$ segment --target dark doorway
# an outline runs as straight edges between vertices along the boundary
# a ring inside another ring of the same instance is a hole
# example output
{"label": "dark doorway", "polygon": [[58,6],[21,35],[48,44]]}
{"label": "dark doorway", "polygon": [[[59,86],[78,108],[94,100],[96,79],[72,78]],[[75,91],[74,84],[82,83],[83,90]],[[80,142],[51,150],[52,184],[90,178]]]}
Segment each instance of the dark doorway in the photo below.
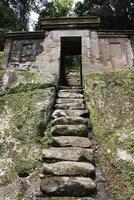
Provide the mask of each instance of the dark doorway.
{"label": "dark doorway", "polygon": [[61,37],[61,58],[60,75],[60,85],[71,86],[78,86],[82,85],[82,68],[81,51],[81,37]]}

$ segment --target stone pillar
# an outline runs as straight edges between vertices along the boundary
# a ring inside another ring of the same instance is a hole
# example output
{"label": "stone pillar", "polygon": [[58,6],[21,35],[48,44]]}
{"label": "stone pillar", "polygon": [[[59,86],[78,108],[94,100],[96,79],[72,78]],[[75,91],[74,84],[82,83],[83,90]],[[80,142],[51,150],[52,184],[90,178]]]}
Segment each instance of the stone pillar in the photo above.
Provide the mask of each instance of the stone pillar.
{"label": "stone pillar", "polygon": [[128,38],[127,45],[127,53],[128,65],[129,67],[133,67],[134,65],[134,56],[133,47],[130,40]]}
{"label": "stone pillar", "polygon": [[90,31],[83,31],[82,40],[82,75],[84,75],[88,73],[90,69],[89,63],[91,62],[91,53],[90,38]]}
{"label": "stone pillar", "polygon": [[12,44],[12,39],[6,39],[4,50],[4,54],[2,64],[2,68],[5,69],[8,67],[8,62],[10,55]]}
{"label": "stone pillar", "polygon": [[46,32],[46,36],[42,44],[43,50],[43,52],[36,57],[35,65],[39,66],[39,71],[41,71],[47,72],[45,71],[52,73],[59,74],[59,65],[60,59],[59,61],[60,55],[60,37],[56,31],[49,31],[51,32]]}
{"label": "stone pillar", "polygon": [[99,44],[98,35],[96,31],[91,31],[91,62],[94,63],[100,63],[100,59]]}
{"label": "stone pillar", "polygon": [[83,42],[83,75],[85,75],[89,73],[100,71],[102,71],[103,67],[103,65],[100,60],[101,59],[100,54],[100,48],[98,35],[97,31],[88,31],[89,33],[88,35],[84,35]]}

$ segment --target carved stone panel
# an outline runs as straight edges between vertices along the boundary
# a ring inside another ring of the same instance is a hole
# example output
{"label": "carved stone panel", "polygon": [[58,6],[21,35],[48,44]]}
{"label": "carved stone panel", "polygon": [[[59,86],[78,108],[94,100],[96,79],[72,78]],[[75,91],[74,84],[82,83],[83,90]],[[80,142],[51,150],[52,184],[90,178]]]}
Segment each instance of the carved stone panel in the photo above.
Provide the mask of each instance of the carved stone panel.
{"label": "carved stone panel", "polygon": [[41,42],[41,40],[14,40],[12,44],[11,52],[9,62],[25,62],[30,61],[28,62],[35,61],[36,57],[36,55],[40,53],[43,50],[40,44]]}

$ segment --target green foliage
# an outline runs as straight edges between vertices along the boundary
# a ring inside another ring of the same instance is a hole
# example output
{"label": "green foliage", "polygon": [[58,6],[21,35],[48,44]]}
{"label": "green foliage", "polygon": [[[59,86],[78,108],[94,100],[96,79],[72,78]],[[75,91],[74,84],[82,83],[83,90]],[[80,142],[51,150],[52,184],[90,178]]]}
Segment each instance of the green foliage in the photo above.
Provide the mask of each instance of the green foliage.
{"label": "green foliage", "polygon": [[67,71],[70,70],[78,70],[79,72],[81,65],[81,56],[78,55],[70,56],[69,55],[64,57],[64,61],[62,62],[64,62],[64,66]]}
{"label": "green foliage", "polygon": [[7,7],[4,3],[0,2],[0,20],[1,18],[0,23],[0,29],[10,31],[10,30],[14,31],[16,30],[20,30],[20,22],[15,13],[13,9],[14,8]]}
{"label": "green foliage", "polygon": [[84,15],[86,16],[91,15],[95,15],[99,16],[102,20],[101,27],[105,29],[133,29],[134,23],[134,14],[133,16],[134,10],[134,2],[131,0],[108,0],[103,0],[105,1],[99,0],[84,0],[84,2],[82,3],[80,2],[76,3],[74,11],[77,16],[80,16]]}
{"label": "green foliage", "polygon": [[21,30],[21,23],[19,19],[15,13],[15,10],[14,12],[13,8],[8,7],[5,3],[1,2],[0,3],[0,51],[2,51],[4,47],[4,39],[6,32],[13,31]]}
{"label": "green foliage", "polygon": [[[6,40],[4,38],[5,38],[6,31],[4,29],[0,28],[0,51],[3,51],[4,48],[4,41]],[[2,57],[1,55],[0,57]],[[1,58],[0,59],[1,59]]]}
{"label": "green foliage", "polygon": [[73,6],[73,1],[71,0],[52,0],[50,1],[46,1],[43,6],[44,8],[45,9],[41,10],[39,17],[38,22],[35,27],[36,30],[40,30],[41,28],[41,19],[45,17],[58,17],[69,16],[71,14],[72,4]]}
{"label": "green foliage", "polygon": [[[15,16],[19,20],[20,24],[21,30],[28,30],[29,26],[30,14],[31,11],[35,11],[38,12],[38,8],[39,4],[43,1],[41,0],[37,0],[39,1],[33,0],[22,0],[24,1],[20,0],[2,0],[2,4],[8,9],[6,10],[10,9],[14,12]],[[17,22],[11,18],[13,24]],[[7,26],[6,22],[5,25]]]}

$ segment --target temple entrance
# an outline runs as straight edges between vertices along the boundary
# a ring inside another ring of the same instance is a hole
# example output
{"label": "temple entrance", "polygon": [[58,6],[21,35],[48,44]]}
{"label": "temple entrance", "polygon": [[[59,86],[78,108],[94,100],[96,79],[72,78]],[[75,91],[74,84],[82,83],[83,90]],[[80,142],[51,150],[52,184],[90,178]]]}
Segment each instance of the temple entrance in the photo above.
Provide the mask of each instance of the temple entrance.
{"label": "temple entrance", "polygon": [[82,66],[81,51],[82,53],[81,46],[81,37],[61,37],[61,58],[60,75],[60,85],[69,86],[78,86],[82,85]]}

